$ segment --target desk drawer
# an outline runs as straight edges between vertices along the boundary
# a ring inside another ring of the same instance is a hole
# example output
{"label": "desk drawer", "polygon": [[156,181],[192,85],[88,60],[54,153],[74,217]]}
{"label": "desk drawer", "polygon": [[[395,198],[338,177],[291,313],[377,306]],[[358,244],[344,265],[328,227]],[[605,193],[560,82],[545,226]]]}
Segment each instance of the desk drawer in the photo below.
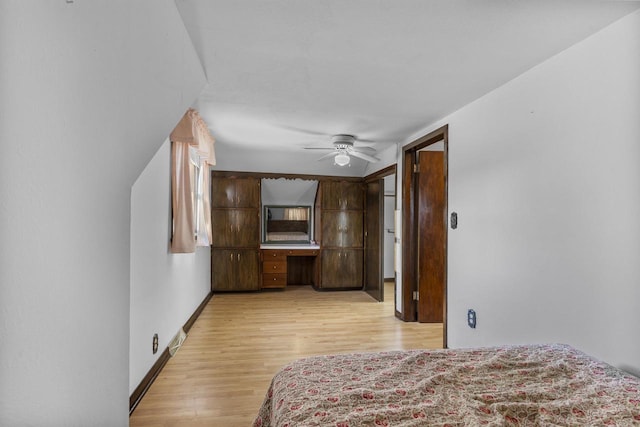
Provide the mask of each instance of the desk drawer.
{"label": "desk drawer", "polygon": [[275,273],[264,273],[262,276],[262,288],[282,288],[286,287],[287,281],[287,274],[278,273],[274,274]]}
{"label": "desk drawer", "polygon": [[285,250],[262,250],[263,260],[264,261],[286,261],[286,259],[287,255]]}
{"label": "desk drawer", "polygon": [[263,273],[285,273],[286,275],[287,269],[286,257],[284,261],[263,261]]}
{"label": "desk drawer", "polygon": [[289,249],[287,250],[281,250],[288,256],[316,256],[318,255],[319,251],[318,249]]}

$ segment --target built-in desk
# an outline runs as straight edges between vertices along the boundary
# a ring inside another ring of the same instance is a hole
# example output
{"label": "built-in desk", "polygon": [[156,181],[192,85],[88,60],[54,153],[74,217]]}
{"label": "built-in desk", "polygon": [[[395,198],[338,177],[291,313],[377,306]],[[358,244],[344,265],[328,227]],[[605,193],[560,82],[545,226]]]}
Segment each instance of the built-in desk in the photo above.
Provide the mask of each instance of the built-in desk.
{"label": "built-in desk", "polygon": [[288,285],[315,285],[316,279],[316,271],[317,257],[319,254],[319,246],[315,245],[261,245],[261,251],[262,277],[262,288],[284,288]]}

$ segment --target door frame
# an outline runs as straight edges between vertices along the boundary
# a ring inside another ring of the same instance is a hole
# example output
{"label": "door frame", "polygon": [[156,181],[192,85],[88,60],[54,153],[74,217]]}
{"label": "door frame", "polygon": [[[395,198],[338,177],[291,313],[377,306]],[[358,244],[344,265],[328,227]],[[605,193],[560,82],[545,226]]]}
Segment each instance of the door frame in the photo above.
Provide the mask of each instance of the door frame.
{"label": "door frame", "polygon": [[[393,164],[369,175],[363,178],[366,186],[366,184],[380,180],[387,176],[394,175],[395,181],[397,183],[397,164]],[[382,230],[379,238],[383,248],[380,252],[378,264],[383,272],[384,260],[384,235]],[[381,276],[381,291],[384,299],[384,275],[382,271]],[[397,317],[398,310],[395,297],[396,291],[394,285],[394,309]],[[395,197],[394,207],[397,211],[397,194]],[[381,196],[384,197],[384,184],[381,187]],[[368,267],[365,264],[365,275]],[[381,219],[382,221],[384,218],[384,211]],[[364,278],[364,283],[366,283],[367,277]],[[365,251],[366,249],[366,241],[365,243]],[[365,216],[366,214],[366,208],[365,210]],[[365,225],[366,223],[366,217],[365,219]]]}
{"label": "door frame", "polygon": [[413,297],[414,293],[418,291],[418,261],[416,256],[418,245],[418,200],[416,196],[417,187],[417,181],[414,171],[418,151],[430,145],[444,141],[444,160],[445,198],[444,209],[445,221],[444,246],[445,260],[444,264],[443,321],[443,347],[447,349],[447,310],[448,280],[447,276],[448,254],[447,250],[448,234],[448,143],[448,124],[437,129],[403,147],[402,219],[402,310],[399,317],[405,321],[417,321],[417,304]]}

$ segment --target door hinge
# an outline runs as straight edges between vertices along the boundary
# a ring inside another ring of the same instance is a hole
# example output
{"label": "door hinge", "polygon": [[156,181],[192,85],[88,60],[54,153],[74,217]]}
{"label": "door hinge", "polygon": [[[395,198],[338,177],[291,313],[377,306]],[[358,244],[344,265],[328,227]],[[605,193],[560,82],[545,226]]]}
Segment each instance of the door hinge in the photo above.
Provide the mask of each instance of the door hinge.
{"label": "door hinge", "polygon": [[413,166],[413,172],[415,173],[419,173],[418,164],[414,163]]}
{"label": "door hinge", "polygon": [[417,291],[413,291],[413,300],[415,301],[419,301],[419,292]]}

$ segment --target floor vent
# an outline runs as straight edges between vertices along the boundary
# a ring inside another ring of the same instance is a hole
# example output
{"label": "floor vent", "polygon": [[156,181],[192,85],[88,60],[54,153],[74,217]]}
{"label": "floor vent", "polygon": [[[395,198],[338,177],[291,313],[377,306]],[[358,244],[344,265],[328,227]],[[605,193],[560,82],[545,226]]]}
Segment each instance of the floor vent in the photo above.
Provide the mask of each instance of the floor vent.
{"label": "floor vent", "polygon": [[175,354],[180,348],[185,340],[187,336],[187,335],[182,327],[169,343],[168,346],[170,355],[173,357]]}

